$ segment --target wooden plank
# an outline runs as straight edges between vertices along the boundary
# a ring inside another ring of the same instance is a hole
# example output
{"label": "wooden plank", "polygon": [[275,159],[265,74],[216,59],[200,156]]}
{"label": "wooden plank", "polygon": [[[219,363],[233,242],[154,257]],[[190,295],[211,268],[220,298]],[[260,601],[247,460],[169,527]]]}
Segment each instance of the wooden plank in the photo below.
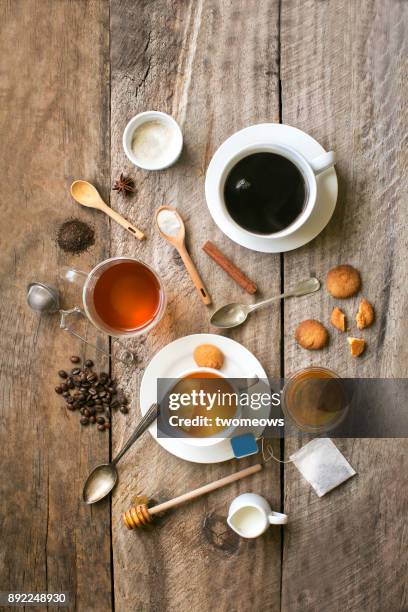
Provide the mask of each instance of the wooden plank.
{"label": "wooden plank", "polygon": [[[123,170],[135,177],[138,193],[127,201],[115,195],[112,205],[147,232],[146,244],[139,244],[119,228],[112,227],[112,253],[136,255],[151,263],[164,280],[168,297],[167,314],[158,329],[133,344],[141,359],[137,374],[117,371],[133,397],[132,408],[127,419],[115,419],[112,446],[117,449],[131,432],[139,418],[138,387],[143,370],[157,350],[176,338],[193,333],[210,331],[207,310],[200,301],[176,254],[159,237],[153,226],[153,212],[164,203],[176,205],[187,225],[191,253],[217,306],[233,299],[250,299],[200,249],[207,239],[213,240],[259,284],[262,294],[269,295],[280,290],[279,256],[267,256],[247,251],[227,240],[212,222],[203,197],[205,172],[213,152],[227,136],[251,123],[279,120],[277,54],[278,3],[198,1],[141,3],[114,0],[111,4],[112,116],[112,180]],[[116,610],[246,609],[249,600],[254,609],[278,610],[280,579],[280,531],[271,529],[265,537],[253,542],[240,541],[227,531],[225,519],[228,506],[234,495],[249,489],[263,492],[278,510],[280,505],[279,468],[274,464],[252,479],[219,491],[168,516],[161,526],[148,533],[129,533],[121,523],[121,516],[138,490],[163,500],[231,472],[237,465],[193,465],[170,456],[146,434],[121,463],[119,485],[113,497],[113,541]],[[126,161],[121,144],[122,132],[128,120],[136,113],[151,108],[167,111],[179,120],[185,139],[185,148],[179,164],[164,172],[148,173],[135,169]],[[260,311],[246,326],[231,333],[232,337],[245,344],[262,362],[270,375],[278,376],[280,371],[279,349],[280,315],[277,311]]]}
{"label": "wooden plank", "polygon": [[[283,121],[309,132],[327,148],[336,150],[340,193],[335,215],[328,227],[315,241],[299,250],[285,255],[285,283],[287,287],[313,270],[323,280],[329,268],[340,263],[351,263],[361,271],[363,282],[362,294],[375,304],[377,323],[363,334],[369,344],[365,356],[352,360],[345,337],[331,327],[330,347],[319,353],[306,352],[295,345],[293,334],[297,323],[304,318],[317,318],[328,325],[331,310],[336,303],[324,290],[305,303],[302,313],[295,302],[285,304],[285,375],[311,364],[328,366],[344,377],[403,377],[407,375],[407,347],[403,340],[407,333],[407,246],[405,213],[401,198],[406,191],[406,62],[407,40],[404,29],[408,16],[406,3],[348,0],[324,2],[283,0],[281,16],[281,70]],[[340,440],[339,446],[358,473],[357,477],[322,499],[317,498],[292,465],[285,468],[285,511],[290,515],[290,527],[285,531],[283,565],[282,610],[404,610],[408,604],[404,587],[408,547],[402,535],[408,507],[406,480],[407,468],[406,440]],[[342,303],[352,325],[360,297]],[[287,440],[287,455],[301,444],[296,440]]]}
{"label": "wooden plank", "polygon": [[[58,315],[41,317],[29,310],[25,302],[26,285],[34,279],[58,285],[58,270],[67,263],[86,270],[108,254],[107,223],[98,213],[80,209],[70,198],[68,189],[73,178],[83,177],[93,181],[104,191],[109,177],[109,94],[108,81],[109,41],[108,36],[109,10],[106,2],[100,1],[2,0],[1,5],[1,112],[2,240],[0,274],[1,291],[0,412],[1,457],[0,530],[0,590],[67,592],[71,599],[70,610],[111,610],[110,535],[110,501],[93,508],[85,507],[80,499],[83,482],[91,466],[109,457],[109,438],[94,430],[81,430],[78,415],[68,413],[54,392],[58,369],[69,366],[69,356],[81,350],[78,341],[59,330]],[[57,227],[65,218],[75,215],[95,226],[97,243],[88,253],[79,257],[68,256],[59,250],[54,240]],[[65,287],[63,304],[68,307],[80,298],[79,290]]]}

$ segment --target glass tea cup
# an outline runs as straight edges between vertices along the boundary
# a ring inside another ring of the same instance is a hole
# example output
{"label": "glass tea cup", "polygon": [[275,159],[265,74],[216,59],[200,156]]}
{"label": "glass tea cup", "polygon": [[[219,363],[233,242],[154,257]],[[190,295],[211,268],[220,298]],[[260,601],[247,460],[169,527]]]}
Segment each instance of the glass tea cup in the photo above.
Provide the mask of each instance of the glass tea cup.
{"label": "glass tea cup", "polygon": [[[163,315],[166,304],[166,297],[163,285],[160,279],[151,267],[136,258],[128,257],[113,257],[99,263],[88,273],[68,267],[62,268],[62,275],[63,279],[76,284],[82,287],[82,308],[76,307],[68,311],[63,311],[61,322],[61,327],[72,333],[66,323],[66,316],[72,313],[83,313],[97,329],[110,336],[123,347],[120,339],[138,336],[146,333],[159,323]],[[128,350],[118,360],[128,362],[132,360],[133,356]]]}
{"label": "glass tea cup", "polygon": [[282,401],[282,407],[285,417],[301,431],[308,433],[321,434],[334,429],[342,422],[347,413],[349,405],[348,394],[340,376],[334,372],[324,367],[307,367],[289,376],[283,388]]}

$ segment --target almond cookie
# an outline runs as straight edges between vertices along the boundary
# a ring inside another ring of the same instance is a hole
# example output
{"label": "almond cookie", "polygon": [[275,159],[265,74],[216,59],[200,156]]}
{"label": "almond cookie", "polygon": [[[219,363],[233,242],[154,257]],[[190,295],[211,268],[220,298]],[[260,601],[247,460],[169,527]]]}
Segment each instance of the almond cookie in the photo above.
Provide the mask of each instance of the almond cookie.
{"label": "almond cookie", "polygon": [[224,355],[218,347],[208,344],[204,344],[197,347],[194,351],[194,359],[198,366],[202,367],[206,367],[216,369],[221,369],[223,365],[224,361]]}
{"label": "almond cookie", "polygon": [[350,345],[351,354],[353,357],[357,357],[361,355],[364,351],[366,345],[365,340],[352,337],[348,337],[347,339]]}
{"label": "almond cookie", "polygon": [[363,329],[373,324],[374,318],[374,310],[372,305],[365,299],[363,299],[360,304],[356,317],[356,321],[358,329]]}
{"label": "almond cookie", "polygon": [[329,336],[327,329],[318,321],[314,320],[305,320],[298,325],[295,332],[295,339],[301,347],[310,350],[318,350],[323,348],[327,344]]}
{"label": "almond cookie", "polygon": [[331,321],[332,325],[341,331],[344,332],[348,329],[347,328],[346,316],[342,310],[337,307],[335,307],[332,312],[331,317]]}
{"label": "almond cookie", "polygon": [[361,286],[361,281],[360,272],[350,265],[339,265],[328,272],[326,280],[327,289],[332,296],[338,298],[347,298],[356,294],[359,290]]}

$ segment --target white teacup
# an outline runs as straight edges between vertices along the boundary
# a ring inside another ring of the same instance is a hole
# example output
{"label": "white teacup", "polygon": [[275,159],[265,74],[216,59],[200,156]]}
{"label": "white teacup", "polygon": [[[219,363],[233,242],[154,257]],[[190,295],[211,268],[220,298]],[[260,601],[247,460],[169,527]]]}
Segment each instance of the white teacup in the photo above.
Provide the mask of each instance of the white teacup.
{"label": "white teacup", "polygon": [[[333,151],[327,152],[310,161],[292,147],[286,145],[263,142],[258,142],[242,148],[231,157],[225,160],[225,167],[219,178],[217,189],[218,204],[222,215],[227,223],[252,236],[264,238],[270,237],[277,238],[288,237],[304,225],[314,210],[317,199],[317,185],[316,176],[333,166],[335,162],[335,155]],[[298,168],[305,182],[306,200],[302,212],[289,226],[278,232],[267,234],[254,232],[244,228],[235,221],[228,212],[224,199],[225,182],[231,170],[239,161],[248,156],[257,153],[269,153],[277,154],[289,160]]]}
{"label": "white teacup", "polygon": [[239,536],[250,539],[258,537],[266,531],[270,525],[283,525],[287,523],[288,519],[287,515],[273,511],[266,499],[259,495],[254,493],[245,493],[235,498],[230,506],[227,521],[228,524]]}
{"label": "white teacup", "polygon": [[[219,443],[228,437],[232,437],[233,433],[237,429],[234,425],[223,430],[218,433],[207,437],[185,437],[181,438],[184,444],[197,447],[208,447]],[[226,381],[234,393],[239,397],[239,391],[233,383],[224,375],[218,370],[206,367],[197,367],[190,369],[179,374],[178,380],[185,378],[194,373],[201,373],[205,379],[205,374],[212,374]],[[239,404],[238,404],[233,418],[239,418],[240,414]],[[175,381],[174,380],[165,393],[169,393],[175,385]],[[212,416],[210,410],[207,416]],[[173,414],[177,414],[176,410]]]}

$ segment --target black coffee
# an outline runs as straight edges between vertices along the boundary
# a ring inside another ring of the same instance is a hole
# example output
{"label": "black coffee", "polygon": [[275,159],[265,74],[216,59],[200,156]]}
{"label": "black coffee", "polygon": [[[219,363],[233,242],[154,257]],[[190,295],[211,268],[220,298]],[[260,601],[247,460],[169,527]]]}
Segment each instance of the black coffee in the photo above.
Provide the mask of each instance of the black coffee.
{"label": "black coffee", "polygon": [[224,197],[227,209],[232,218],[244,229],[261,234],[268,234],[278,232],[290,226],[302,212],[306,201],[306,187],[304,178],[297,166],[287,159],[275,153],[264,152],[251,154],[238,162],[231,170],[226,181],[224,191]]}

